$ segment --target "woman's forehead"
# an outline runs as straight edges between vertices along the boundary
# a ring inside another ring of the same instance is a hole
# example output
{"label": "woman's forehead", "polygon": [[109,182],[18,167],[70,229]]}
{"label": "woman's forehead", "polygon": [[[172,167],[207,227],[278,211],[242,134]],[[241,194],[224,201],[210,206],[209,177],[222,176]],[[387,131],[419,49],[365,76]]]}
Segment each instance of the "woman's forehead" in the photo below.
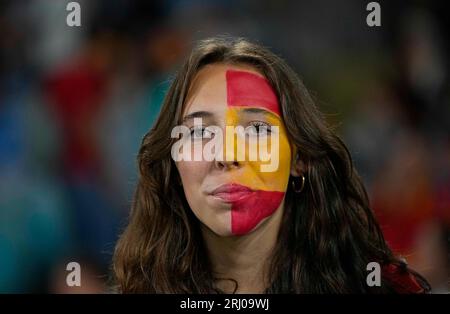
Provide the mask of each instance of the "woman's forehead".
{"label": "woman's forehead", "polygon": [[227,102],[228,106],[243,107],[251,107],[264,109],[269,111],[281,117],[281,112],[276,94],[273,89],[265,78],[250,72],[235,70],[226,70]]}
{"label": "woman's forehead", "polygon": [[253,107],[266,109],[280,115],[280,109],[276,95],[269,83],[255,68],[247,65],[212,64],[206,66],[199,71],[192,82],[185,105],[183,112],[186,115],[199,110],[217,112],[223,111],[232,106],[245,107]]}

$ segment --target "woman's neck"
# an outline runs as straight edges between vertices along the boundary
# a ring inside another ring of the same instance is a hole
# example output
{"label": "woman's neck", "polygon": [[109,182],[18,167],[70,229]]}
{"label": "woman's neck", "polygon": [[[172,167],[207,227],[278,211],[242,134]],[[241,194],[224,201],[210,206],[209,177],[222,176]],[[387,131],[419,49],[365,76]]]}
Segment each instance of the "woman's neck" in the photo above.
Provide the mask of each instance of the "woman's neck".
{"label": "woman's neck", "polygon": [[[273,249],[275,247],[283,213],[283,202],[275,213],[263,222],[258,228],[247,235],[223,237],[219,236],[206,227],[202,225],[202,232],[212,265],[215,278],[233,279],[237,281],[238,287],[235,293],[263,293],[267,287],[269,283],[268,273]],[[235,286],[233,282],[229,280],[217,280],[217,287],[227,293],[231,293],[235,290]]]}

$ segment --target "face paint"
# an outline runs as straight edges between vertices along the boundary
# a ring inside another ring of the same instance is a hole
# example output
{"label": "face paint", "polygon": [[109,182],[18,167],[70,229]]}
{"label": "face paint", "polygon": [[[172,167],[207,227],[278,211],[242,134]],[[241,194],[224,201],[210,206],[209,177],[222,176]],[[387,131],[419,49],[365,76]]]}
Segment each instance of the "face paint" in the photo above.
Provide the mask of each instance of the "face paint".
{"label": "face paint", "polygon": [[248,72],[232,70],[228,70],[226,73],[227,91],[227,100],[228,106],[236,106],[259,107],[266,109],[275,113],[279,116],[281,116],[280,108],[278,102],[277,97],[270,85],[266,79],[255,74]]}
{"label": "face paint", "polygon": [[231,217],[231,230],[233,234],[238,235],[246,234],[259,224],[263,219],[273,214],[280,205],[285,193],[283,192],[258,190],[250,196],[244,199],[239,200],[233,203]]}
{"label": "face paint", "polygon": [[[279,126],[279,155],[283,157],[278,169],[273,172],[260,172],[262,161],[247,161],[241,172],[233,175],[233,184],[243,186],[251,190],[246,196],[230,202],[232,204],[231,211],[231,232],[236,235],[246,234],[254,228],[265,218],[273,214],[280,205],[283,199],[289,178],[290,160],[291,152],[286,132],[281,119],[281,112],[277,97],[270,85],[265,78],[249,72],[232,70],[226,71],[227,101],[226,125],[235,126],[239,124],[239,118],[245,108],[257,108],[266,110],[266,120],[273,126]],[[236,135],[226,133],[226,137]]]}

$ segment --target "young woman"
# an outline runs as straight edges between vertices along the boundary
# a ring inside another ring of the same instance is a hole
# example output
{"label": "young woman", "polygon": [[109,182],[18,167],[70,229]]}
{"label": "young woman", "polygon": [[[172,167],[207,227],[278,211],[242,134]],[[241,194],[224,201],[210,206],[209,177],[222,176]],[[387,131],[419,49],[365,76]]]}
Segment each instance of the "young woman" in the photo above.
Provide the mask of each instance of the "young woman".
{"label": "young woman", "polygon": [[[344,144],[328,127],[300,79],[284,61],[266,49],[242,39],[213,38],[199,42],[177,74],[166,96],[159,118],[143,140],[138,159],[140,175],[128,225],[118,241],[114,258],[114,272],[118,290],[124,293],[384,293],[393,292],[422,293],[430,290],[425,280],[392,254],[369,207],[368,197]],[[204,150],[213,139],[217,139],[214,158],[175,158],[173,146],[181,139],[172,137],[174,128],[181,126],[189,130],[182,143],[190,143],[182,151]],[[257,151],[270,150],[269,159],[249,158],[252,147],[244,141],[244,158],[237,158],[237,140],[228,145],[228,141],[243,135],[244,139],[256,139]],[[244,133],[234,132],[230,127],[243,127]],[[377,264],[380,270],[380,283],[376,279]],[[264,169],[270,163],[275,166]]]}

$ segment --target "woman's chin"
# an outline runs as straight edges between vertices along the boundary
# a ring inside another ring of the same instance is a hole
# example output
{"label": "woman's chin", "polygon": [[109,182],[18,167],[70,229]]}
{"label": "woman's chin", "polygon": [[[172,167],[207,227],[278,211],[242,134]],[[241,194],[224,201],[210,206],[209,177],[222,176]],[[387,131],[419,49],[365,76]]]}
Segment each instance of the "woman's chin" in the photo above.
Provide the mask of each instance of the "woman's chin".
{"label": "woman's chin", "polygon": [[215,225],[213,226],[209,225],[205,225],[206,229],[218,237],[228,237],[233,235],[229,226],[225,226]]}
{"label": "woman's chin", "polygon": [[238,237],[247,235],[254,231],[259,226],[256,226],[253,228],[249,230],[241,231],[239,233],[235,232],[233,232],[231,226],[229,225],[225,225],[227,226],[214,226],[208,227],[216,236],[221,237]]}

